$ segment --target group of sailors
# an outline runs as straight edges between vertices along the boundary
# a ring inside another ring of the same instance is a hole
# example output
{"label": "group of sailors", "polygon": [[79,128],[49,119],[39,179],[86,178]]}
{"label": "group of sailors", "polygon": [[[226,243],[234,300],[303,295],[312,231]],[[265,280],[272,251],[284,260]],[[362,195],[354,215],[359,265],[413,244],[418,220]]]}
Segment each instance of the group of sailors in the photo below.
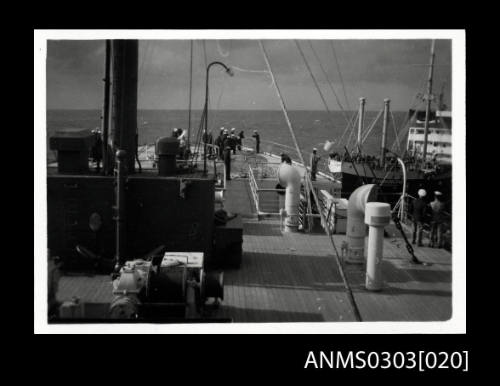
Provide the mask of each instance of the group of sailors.
{"label": "group of sailors", "polygon": [[[237,150],[242,151],[242,143],[245,136],[244,130],[241,130],[237,135],[234,127],[229,131],[227,128],[221,127],[218,135],[214,140],[212,132],[203,131],[202,141],[209,146],[211,154],[216,156],[220,159],[224,159],[224,151],[229,151],[235,154]],[[253,130],[252,138],[254,138],[256,143],[255,150],[256,153],[260,153],[260,136],[257,130]]]}
{"label": "group of sailors", "polygon": [[[221,127],[215,140],[212,134],[205,129],[203,130],[202,139],[202,143],[206,146],[207,156],[211,158],[217,158],[224,161],[226,169],[226,180],[230,180],[231,160],[231,154],[235,155],[237,151],[242,151],[243,141],[245,137],[244,129],[237,134],[234,127],[229,130],[225,127]],[[252,137],[256,141],[255,149],[256,154],[260,152],[260,136],[257,130],[254,130]]]}
{"label": "group of sailors", "polygon": [[418,198],[413,201],[411,205],[411,209],[413,224],[413,238],[412,243],[423,247],[422,239],[423,227],[429,217],[430,217],[430,228],[429,247],[434,248],[444,248],[443,229],[445,221],[445,204],[443,200],[443,194],[439,191],[434,191],[434,200],[429,203],[426,201],[427,191],[424,189],[418,189]]}

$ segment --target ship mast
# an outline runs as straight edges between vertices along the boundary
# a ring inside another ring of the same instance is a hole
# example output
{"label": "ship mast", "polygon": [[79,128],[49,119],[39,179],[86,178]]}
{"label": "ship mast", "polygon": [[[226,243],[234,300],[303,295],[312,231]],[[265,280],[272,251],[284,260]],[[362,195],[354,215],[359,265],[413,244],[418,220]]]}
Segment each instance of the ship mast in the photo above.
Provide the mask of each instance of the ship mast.
{"label": "ship mast", "polygon": [[387,130],[389,118],[389,109],[390,99],[385,98],[387,99],[384,99],[384,114],[382,132],[381,153],[381,166],[384,167],[385,165],[386,142],[387,134]]}
{"label": "ship mast", "polygon": [[358,126],[357,141],[358,151],[361,152],[362,136],[363,127],[364,123],[364,118],[365,106],[366,98],[362,97],[358,99],[360,103],[359,106],[359,119]]}
{"label": "ship mast", "polygon": [[423,153],[422,155],[424,163],[426,161],[427,153],[428,134],[430,113],[431,108],[432,94],[433,71],[434,67],[435,49],[435,40],[432,40],[431,47],[431,52],[429,72],[427,88],[426,103],[426,112],[424,130],[424,136]]}

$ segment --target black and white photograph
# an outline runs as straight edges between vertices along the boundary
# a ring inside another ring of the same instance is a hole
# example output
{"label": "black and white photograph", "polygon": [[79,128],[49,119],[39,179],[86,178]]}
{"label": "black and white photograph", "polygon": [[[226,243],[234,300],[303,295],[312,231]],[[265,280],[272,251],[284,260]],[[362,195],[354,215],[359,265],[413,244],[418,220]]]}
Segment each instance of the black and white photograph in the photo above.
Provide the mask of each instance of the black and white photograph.
{"label": "black and white photograph", "polygon": [[112,328],[118,332],[241,333],[465,333],[466,286],[465,271],[465,30],[450,30],[35,30],[35,332],[92,333]]}

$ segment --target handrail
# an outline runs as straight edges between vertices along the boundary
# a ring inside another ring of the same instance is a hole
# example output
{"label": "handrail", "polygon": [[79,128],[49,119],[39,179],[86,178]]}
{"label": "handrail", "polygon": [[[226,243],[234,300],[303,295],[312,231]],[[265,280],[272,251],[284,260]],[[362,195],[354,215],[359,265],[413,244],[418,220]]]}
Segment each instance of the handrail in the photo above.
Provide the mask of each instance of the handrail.
{"label": "handrail", "polygon": [[248,165],[249,171],[248,176],[251,192],[255,205],[256,210],[258,217],[263,216],[280,216],[280,211],[274,212],[264,211],[261,205],[265,204],[261,199],[259,193],[266,192],[285,192],[287,189],[265,188],[259,188],[257,182],[253,168],[251,165]]}

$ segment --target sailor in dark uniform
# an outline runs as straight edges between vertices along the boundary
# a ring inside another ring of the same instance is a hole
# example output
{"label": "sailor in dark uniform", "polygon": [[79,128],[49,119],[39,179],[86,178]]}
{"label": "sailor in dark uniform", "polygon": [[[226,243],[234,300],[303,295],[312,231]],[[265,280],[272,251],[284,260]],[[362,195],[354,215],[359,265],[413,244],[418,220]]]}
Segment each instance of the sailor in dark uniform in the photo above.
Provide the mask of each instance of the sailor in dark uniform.
{"label": "sailor in dark uniform", "polygon": [[96,171],[99,172],[101,167],[100,164],[103,157],[103,143],[102,136],[100,130],[96,129],[95,130],[91,130],[94,136],[94,143],[91,149],[91,155],[92,159],[96,164]]}
{"label": "sailor in dark uniform", "polygon": [[260,136],[256,129],[255,131],[254,129],[254,135],[253,133],[252,137],[255,138],[256,144],[256,152],[257,154],[260,153]]}
{"label": "sailor in dark uniform", "polygon": [[435,200],[429,204],[432,210],[432,216],[430,238],[430,247],[442,248],[444,244],[442,235],[443,233],[444,213],[444,204],[442,200],[442,193],[439,191],[434,191]]}
{"label": "sailor in dark uniform", "polygon": [[244,132],[242,129],[238,135],[238,150],[242,151],[242,141],[245,137],[244,136]]}
{"label": "sailor in dark uniform", "polygon": [[311,175],[311,179],[312,181],[316,181],[316,175],[319,161],[321,157],[317,155],[317,149],[313,147],[313,151],[311,155],[310,161]]}

